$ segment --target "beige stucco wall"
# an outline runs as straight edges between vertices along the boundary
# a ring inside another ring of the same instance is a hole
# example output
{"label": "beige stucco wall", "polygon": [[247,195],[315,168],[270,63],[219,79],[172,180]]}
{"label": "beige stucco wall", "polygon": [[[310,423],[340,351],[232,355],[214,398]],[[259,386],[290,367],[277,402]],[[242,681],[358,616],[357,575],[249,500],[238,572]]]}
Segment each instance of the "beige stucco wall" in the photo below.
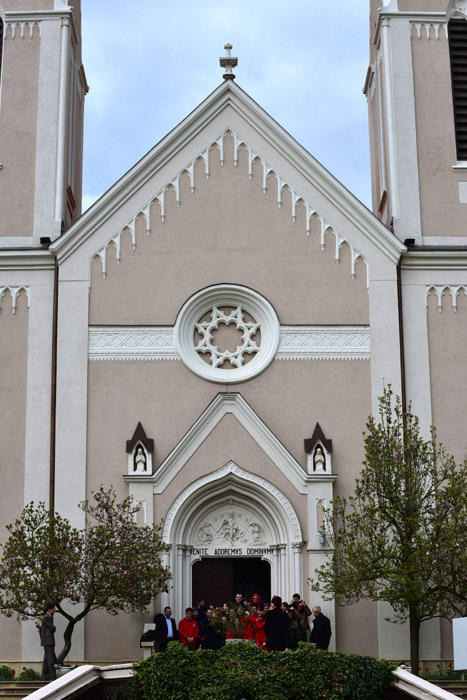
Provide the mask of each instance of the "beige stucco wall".
{"label": "beige stucco wall", "polygon": [[336,606],[336,642],[337,650],[346,653],[353,653],[366,654],[377,657],[378,655],[378,619],[377,604],[369,601],[362,601],[354,605],[342,607]]}
{"label": "beige stucco wall", "polygon": [[140,216],[137,225],[137,248],[132,252],[129,233],[123,236],[120,266],[116,262],[113,244],[107,254],[107,278],[103,281],[100,261],[93,262],[90,324],[134,325],[141,324],[172,325],[181,306],[193,293],[210,284],[229,282],[253,287],[274,305],[281,324],[368,324],[368,296],[366,288],[366,269],[361,261],[357,261],[355,281],[350,274],[350,251],[346,243],[341,247],[339,265],[335,261],[335,240],[333,235],[327,234],[325,252],[321,251],[318,221],[314,218],[310,237],[305,234],[305,206],[298,204],[296,224],[291,221],[290,193],[284,192],[282,208],[278,208],[276,181],[270,182],[267,194],[262,192],[262,167],[255,163],[253,181],[248,179],[248,157],[244,148],[240,153],[238,168],[233,166],[233,138],[225,138],[225,165],[212,153],[210,180],[206,180],[203,166],[198,162],[195,176],[196,192],[191,194],[187,174],[181,178],[181,206],[177,208],[172,188],[166,195],[166,222],[161,224],[158,203],[152,205],[150,237],[146,236],[146,221]]}
{"label": "beige stucco wall", "polygon": [[21,11],[29,11],[52,10],[54,9],[54,0],[2,0],[6,11],[18,12]]}
{"label": "beige stucco wall", "polygon": [[0,150],[3,168],[0,174],[0,236],[32,236],[33,226],[35,162],[36,156],[36,128],[40,45],[39,30],[36,26],[30,39],[28,26],[22,39],[17,35],[15,39],[11,39],[11,29],[6,30],[4,46],[2,89],[0,109]]}
{"label": "beige stucco wall", "polygon": [[449,452],[460,462],[467,459],[467,444],[465,434],[465,417],[467,413],[467,396],[465,391],[459,391],[459,387],[464,386],[467,381],[467,296],[461,291],[457,299],[457,313],[453,312],[451,296],[446,290],[443,300],[443,309],[441,314],[438,310],[436,295],[432,292],[429,298],[428,323],[432,409],[433,423],[437,429],[439,438]]}
{"label": "beige stucco wall", "polygon": [[[27,298],[23,291],[18,298],[16,315],[12,314],[11,299],[8,291],[3,298],[0,316],[0,356],[2,360],[0,371],[0,447],[1,461],[0,518],[0,539],[4,542],[8,535],[5,526],[15,520],[23,509],[25,424],[26,418],[26,391],[29,312],[27,308]],[[12,660],[21,658],[21,644],[20,629],[15,620],[1,619],[2,633],[0,637],[0,659]]]}
{"label": "beige stucco wall", "polygon": [[[222,385],[215,385],[196,377],[178,361],[89,362],[88,463],[87,482],[88,492],[103,483],[113,483],[122,497],[128,491],[121,475],[127,472],[125,441],[131,437],[138,421],[142,422],[147,434],[155,440],[155,462],[156,468],[175,446],[219,391],[233,389]],[[343,493],[351,488],[363,458],[361,433],[370,410],[370,363],[366,361],[275,361],[261,376],[232,388],[240,392],[259,416],[304,467],[306,463],[303,440],[311,435],[317,420],[333,444],[333,468],[339,475],[336,484],[336,492]],[[162,517],[180,492],[198,477],[221,467],[231,459],[241,467],[258,474],[275,485],[289,498],[298,514],[303,533],[307,532],[306,501],[284,477],[233,416],[226,415],[161,496],[155,496],[155,521]],[[98,622],[91,618],[86,623],[87,656],[94,659],[109,630],[104,618]],[[118,658],[127,658],[131,653],[126,645],[128,638],[123,629],[119,634],[121,647]],[[346,649],[356,651],[357,640],[347,641],[344,636],[342,643]],[[376,641],[369,635],[365,640],[363,651],[369,651]],[[342,613],[341,620],[352,619],[353,609]],[[304,572],[309,567],[304,554]]]}
{"label": "beige stucco wall", "polygon": [[398,7],[399,11],[424,12],[442,12],[446,11],[447,4],[447,0],[398,0]]}
{"label": "beige stucco wall", "polygon": [[[355,280],[351,275],[350,247],[342,245],[337,265],[335,237],[327,234],[325,250],[321,249],[319,220],[313,220],[310,237],[306,235],[305,206],[297,205],[297,222],[292,222],[289,192],[283,192],[281,209],[277,205],[277,182],[270,182],[266,196],[262,191],[262,167],[255,163],[253,180],[248,178],[248,156],[242,148],[237,168],[233,162],[233,138],[225,138],[225,165],[221,166],[217,153],[210,154],[210,180],[205,179],[203,163],[195,166],[195,193],[191,195],[189,178],[185,173],[180,182],[181,206],[177,207],[171,187],[166,195],[166,221],[161,223],[158,203],[152,206],[150,237],[146,233],[146,220],[141,216],[136,223],[136,250],[132,249],[130,232],[123,234],[120,265],[116,261],[113,243],[107,254],[107,276],[103,280],[100,260],[93,262],[90,313],[90,325],[174,325],[180,307],[195,291],[216,283],[229,282],[254,288],[272,302],[282,324],[367,324],[369,317],[365,266],[357,261]],[[371,408],[370,361],[275,360],[259,377],[233,386],[211,383],[197,377],[179,361],[93,361],[89,363],[88,402],[87,493],[111,482],[122,497],[128,492],[121,475],[127,472],[126,440],[130,439],[139,420],[155,444],[155,468],[166,458],[219,392],[238,391],[305,470],[304,438],[310,438],[317,421],[333,443],[333,469],[339,473],[335,491],[345,493],[351,488],[363,457],[361,434]],[[230,460],[276,485],[291,502],[298,515],[303,534],[307,532],[307,502],[231,414],[224,417],[160,497],[155,496],[155,521],[163,517],[179,493],[197,478],[222,467]],[[86,655],[93,659],[109,632],[105,617],[86,621]],[[119,658],[128,657],[128,636],[121,630]],[[309,570],[305,548],[303,570]]]}
{"label": "beige stucco wall", "polygon": [[127,470],[125,441],[131,438],[139,420],[149,436],[155,439],[155,464],[159,465],[178,443],[219,391],[238,390],[252,408],[304,468],[306,464],[303,440],[310,437],[318,421],[327,437],[337,437],[333,443],[335,469],[339,474],[338,489],[348,489],[352,482],[348,475],[361,461],[363,455],[361,433],[371,409],[370,396],[370,363],[366,361],[276,361],[259,377],[234,387],[210,383],[195,376],[179,361],[94,361],[89,363],[88,460],[88,489],[97,488],[101,482],[115,483]]}
{"label": "beige stucco wall", "polygon": [[422,225],[423,236],[465,236],[465,204],[459,204],[458,182],[466,180],[465,172],[455,172],[452,168],[457,163],[455,139],[448,40],[445,39],[444,30],[440,30],[440,38],[436,42],[433,28],[428,41],[424,28],[418,40],[415,28],[412,32],[412,51],[414,71],[414,81],[420,190]]}

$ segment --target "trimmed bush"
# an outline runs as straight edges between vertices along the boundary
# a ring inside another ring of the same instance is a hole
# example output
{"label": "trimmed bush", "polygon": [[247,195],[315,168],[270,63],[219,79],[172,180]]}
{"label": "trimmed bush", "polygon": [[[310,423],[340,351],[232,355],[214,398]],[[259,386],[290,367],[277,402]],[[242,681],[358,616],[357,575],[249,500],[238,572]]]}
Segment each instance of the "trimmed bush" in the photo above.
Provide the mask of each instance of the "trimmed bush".
{"label": "trimmed bush", "polygon": [[16,680],[21,681],[36,681],[41,680],[41,674],[34,670],[35,669],[23,667],[22,671],[16,679]]}
{"label": "trimmed bush", "polygon": [[170,643],[165,653],[158,653],[146,660],[135,665],[135,675],[131,684],[130,696],[136,700],[184,700],[205,700],[356,700],[382,700],[392,683],[391,671],[393,667],[388,662],[376,660],[370,657],[318,651],[314,645],[301,643],[295,652],[268,653],[251,644],[227,645],[218,651],[204,650],[190,651],[182,644]]}
{"label": "trimmed bush", "polygon": [[12,670],[9,666],[5,665],[1,665],[0,668],[0,681],[13,681],[14,679],[14,674]]}

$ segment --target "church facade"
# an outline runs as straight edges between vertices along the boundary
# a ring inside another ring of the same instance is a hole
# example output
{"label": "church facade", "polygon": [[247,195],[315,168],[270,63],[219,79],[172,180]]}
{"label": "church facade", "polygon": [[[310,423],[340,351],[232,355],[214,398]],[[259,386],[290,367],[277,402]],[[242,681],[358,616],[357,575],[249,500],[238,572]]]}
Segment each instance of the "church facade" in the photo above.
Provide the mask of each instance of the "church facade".
{"label": "church facade", "polygon": [[[336,496],[350,493],[363,461],[362,431],[386,383],[411,403],[425,431],[434,423],[446,448],[462,461],[467,456],[463,428],[467,399],[462,387],[467,375],[467,155],[464,151],[455,37],[467,26],[467,4],[462,0],[370,0],[370,62],[365,87],[369,110],[374,213],[370,212],[232,80],[227,68],[226,80],[86,212],[80,216],[83,106],[87,86],[80,53],[80,3],[63,0],[1,0],[0,205],[0,367],[1,527],[14,520],[30,500],[47,502],[81,528],[83,515],[76,506],[102,484],[114,486],[119,496],[133,495],[140,506],[140,522],[163,522],[164,540],[171,546],[164,558],[173,575],[173,588],[154,603],[154,612],[170,603],[177,618],[199,596],[220,604],[236,593],[290,596],[297,591],[312,604],[306,581],[324,561],[329,544],[320,534],[323,510]],[[364,603],[342,609],[323,601],[323,610],[332,620],[334,649],[403,660],[409,657],[407,629],[387,623],[385,605]],[[92,613],[75,635],[71,657],[96,661],[138,659],[142,617]],[[1,619],[0,658],[33,660],[41,654],[32,625]],[[433,620],[422,628],[421,659],[451,658],[450,625]]]}

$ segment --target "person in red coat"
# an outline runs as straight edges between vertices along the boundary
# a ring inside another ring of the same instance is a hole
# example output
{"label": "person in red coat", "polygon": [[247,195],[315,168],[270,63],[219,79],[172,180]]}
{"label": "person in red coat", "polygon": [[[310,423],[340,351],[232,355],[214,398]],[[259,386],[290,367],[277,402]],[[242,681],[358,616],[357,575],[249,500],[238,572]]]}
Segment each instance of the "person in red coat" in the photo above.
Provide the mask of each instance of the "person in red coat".
{"label": "person in red coat", "polygon": [[187,607],[185,613],[185,617],[179,623],[179,641],[184,644],[185,644],[191,649],[195,650],[199,634],[199,630],[197,622],[193,618],[193,608]]}
{"label": "person in red coat", "polygon": [[266,649],[266,644],[267,640],[266,636],[265,627],[267,611],[263,611],[257,619],[255,623],[254,630],[254,636],[256,645],[261,648]]}

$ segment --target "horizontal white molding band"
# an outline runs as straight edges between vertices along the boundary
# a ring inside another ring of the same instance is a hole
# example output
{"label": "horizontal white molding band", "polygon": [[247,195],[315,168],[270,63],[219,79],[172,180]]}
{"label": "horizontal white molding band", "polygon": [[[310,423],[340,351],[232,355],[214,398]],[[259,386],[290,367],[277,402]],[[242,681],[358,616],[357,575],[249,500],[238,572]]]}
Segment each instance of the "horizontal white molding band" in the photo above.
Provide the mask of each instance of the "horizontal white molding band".
{"label": "horizontal white molding band", "polygon": [[[370,331],[368,326],[281,326],[279,347],[275,356],[277,360],[339,359],[362,360],[370,359]],[[89,328],[89,360],[180,360],[179,354],[175,343],[173,327],[100,327],[94,326]]]}

